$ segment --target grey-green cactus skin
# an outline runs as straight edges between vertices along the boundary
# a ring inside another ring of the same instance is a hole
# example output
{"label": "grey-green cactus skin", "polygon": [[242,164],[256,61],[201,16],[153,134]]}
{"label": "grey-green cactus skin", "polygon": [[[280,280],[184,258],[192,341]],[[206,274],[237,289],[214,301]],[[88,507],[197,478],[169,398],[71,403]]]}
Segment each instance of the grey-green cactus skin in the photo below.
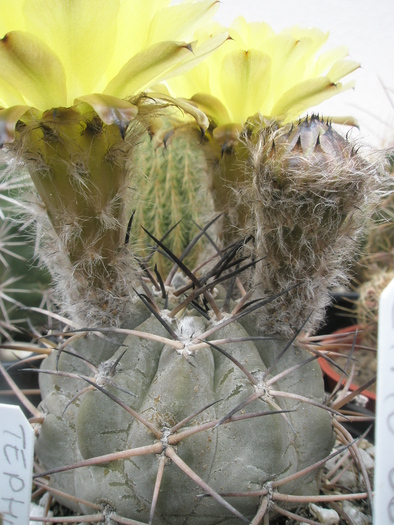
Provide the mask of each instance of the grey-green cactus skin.
{"label": "grey-green cactus skin", "polygon": [[[212,347],[200,348],[188,356],[167,345],[130,335],[106,334],[105,339],[90,335],[66,347],[95,364],[114,362],[123,353],[110,384],[103,378],[100,384],[165,434],[167,430],[204,407],[217,402],[191,419],[180,431],[223,418],[264,384],[263,374],[287,343],[282,339],[234,342],[225,345],[225,351],[245,366],[256,380],[258,387],[226,356]],[[316,360],[292,371],[267,388],[267,395],[287,414],[274,414],[228,422],[217,427],[201,431],[183,439],[174,447],[179,457],[201,478],[219,493],[259,490],[266,483],[299,471],[327,456],[333,444],[333,435],[329,412],[305,402],[270,394],[270,390],[297,394],[318,403],[323,403],[324,390],[321,372]],[[39,433],[36,450],[44,469],[73,464],[82,460],[157,443],[157,436],[101,391],[94,389],[75,397],[87,384],[76,375],[92,376],[91,370],[84,360],[65,353],[53,354],[43,362],[43,370],[72,372],[74,377],[40,373],[40,384],[43,400],[40,406],[46,416]],[[149,454],[68,471],[51,476],[51,484],[86,501],[107,505],[119,515],[143,522],[148,522],[160,454]],[[212,498],[199,497],[204,491],[169,459],[165,467],[154,519],[156,524],[191,525],[237,524],[242,522]],[[313,472],[281,487],[285,493],[314,494],[318,491],[319,472]],[[267,377],[306,361],[310,355],[292,345]],[[245,338],[251,333],[235,320],[214,333],[215,340]],[[259,501],[256,497],[240,498],[228,497],[227,501],[247,518],[255,514]],[[203,317],[188,317],[189,338],[195,340],[207,329],[207,322]],[[162,325],[152,316],[144,320],[137,329],[151,334],[168,335]],[[262,396],[244,407],[240,413],[244,414],[275,410]],[[91,509],[85,505],[63,501],[77,512],[90,513]],[[167,445],[163,436],[163,454]],[[139,319],[147,316],[142,311]]]}

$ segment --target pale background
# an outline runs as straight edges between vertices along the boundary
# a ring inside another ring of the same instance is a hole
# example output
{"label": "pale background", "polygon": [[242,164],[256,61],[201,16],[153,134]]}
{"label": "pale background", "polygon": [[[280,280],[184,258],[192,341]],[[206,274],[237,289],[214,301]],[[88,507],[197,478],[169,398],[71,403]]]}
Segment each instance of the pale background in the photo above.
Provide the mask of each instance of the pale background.
{"label": "pale background", "polygon": [[359,138],[376,146],[387,146],[390,142],[394,145],[394,0],[270,0],[222,0],[215,19],[228,26],[234,18],[242,14],[249,21],[266,21],[277,31],[293,25],[299,25],[305,27],[315,27],[331,33],[325,48],[343,45],[348,46],[350,56],[361,63],[362,68],[347,78],[356,78],[356,89],[341,94],[320,106],[320,113],[335,115],[353,115],[358,119],[361,128]]}

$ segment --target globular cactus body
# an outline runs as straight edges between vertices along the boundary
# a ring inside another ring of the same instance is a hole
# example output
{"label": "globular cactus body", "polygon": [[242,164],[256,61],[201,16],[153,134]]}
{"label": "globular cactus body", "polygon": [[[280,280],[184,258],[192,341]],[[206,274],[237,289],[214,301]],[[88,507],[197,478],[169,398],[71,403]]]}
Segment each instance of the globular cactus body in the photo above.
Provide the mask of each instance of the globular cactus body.
{"label": "globular cactus body", "polygon": [[[303,328],[312,329],[321,318],[328,295],[328,287],[337,281],[337,274],[348,257],[345,238],[358,232],[362,214],[356,207],[371,196],[379,181],[375,168],[356,155],[346,141],[316,117],[293,128],[256,127],[239,146],[243,156],[223,158],[214,168],[224,165],[222,211],[233,190],[241,207],[234,212],[241,220],[232,224],[252,241],[252,261],[248,262],[248,242],[235,243],[231,229],[225,229],[222,239],[232,238],[230,247],[221,249],[213,243],[218,263],[193,273],[163,242],[150,235],[186,277],[175,277],[172,271],[165,281],[142,264],[149,281],[140,281],[143,289],[137,294],[153,315],[133,305],[134,313],[117,325],[127,328],[103,332],[104,340],[92,335],[62,343],[71,353],[54,354],[44,362],[41,376],[42,410],[45,414],[37,442],[37,455],[55,487],[84,501],[64,502],[78,512],[89,513],[89,504],[106,506],[117,514],[144,523],[195,525],[235,524],[253,519],[264,501],[271,516],[275,513],[275,493],[289,493],[293,502],[297,496],[318,494],[321,478],[318,467],[303,472],[329,455],[333,442],[332,416],[324,403],[322,373],[314,357],[289,343]],[[230,160],[244,174],[240,179],[230,171]],[[210,173],[213,188],[219,170]],[[235,190],[230,179],[233,174],[238,182]],[[246,271],[244,287],[238,275]],[[217,287],[228,280],[226,292]],[[213,190],[213,201],[217,204],[219,193]],[[238,292],[241,296],[238,303],[233,303]],[[308,319],[312,307],[317,311]],[[154,293],[146,283],[154,284]]]}
{"label": "globular cactus body", "polygon": [[[50,469],[124,451],[124,457],[87,466],[52,475],[51,484],[86,501],[108,506],[119,515],[148,523],[161,463],[164,469],[153,523],[192,524],[242,523],[242,516],[251,519],[260,504],[257,496],[227,497],[226,493],[261,490],[268,483],[295,473],[327,456],[331,450],[333,437],[329,412],[312,404],[323,402],[324,391],[321,371],[316,361],[308,362],[309,354],[291,345],[276,364],[274,361],[286,346],[285,340],[250,337],[250,331],[258,332],[245,321],[227,314],[222,320],[208,320],[192,311],[176,321],[166,310],[159,313],[171,327],[176,337],[168,339],[168,345],[154,336],[168,337],[166,330],[154,316],[147,318],[129,336],[105,333],[105,339],[90,335],[66,346],[71,353],[52,354],[44,363],[40,378],[43,399],[41,407],[46,416],[39,433],[37,452],[44,469]],[[297,494],[316,494],[319,486],[319,471],[313,471],[281,487],[281,492]],[[80,376],[87,376],[107,393],[95,388],[82,392],[87,384]],[[65,502],[76,511],[90,513],[89,505]],[[224,496],[198,497],[211,491]],[[140,311],[140,320],[147,316],[146,311]],[[88,360],[97,370],[94,377]],[[281,378],[270,379],[287,370]],[[125,406],[138,413],[130,413]]]}

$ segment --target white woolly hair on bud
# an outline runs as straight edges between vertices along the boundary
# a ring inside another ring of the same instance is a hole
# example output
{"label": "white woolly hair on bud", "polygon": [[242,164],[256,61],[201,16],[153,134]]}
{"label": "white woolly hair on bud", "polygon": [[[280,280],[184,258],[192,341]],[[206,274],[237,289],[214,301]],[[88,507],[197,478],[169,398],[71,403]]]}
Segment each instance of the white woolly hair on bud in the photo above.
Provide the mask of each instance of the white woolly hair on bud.
{"label": "white woolly hair on bud", "polygon": [[348,282],[350,264],[354,261],[363,227],[379,201],[385,180],[382,156],[376,153],[374,158],[366,159],[356,152],[356,147],[341,136],[328,124],[323,122],[316,116],[300,122],[298,126],[289,126],[277,129],[266,127],[245,139],[251,161],[249,181],[242,190],[243,200],[250,203],[252,220],[249,227],[255,238],[256,255],[264,260],[258,264],[254,277],[257,293],[264,297],[289,289],[288,293],[281,296],[259,311],[258,321],[266,331],[281,334],[289,338],[299,328],[299,324],[310,316],[304,328],[308,332],[313,332],[323,320],[326,306],[330,303],[330,290]]}

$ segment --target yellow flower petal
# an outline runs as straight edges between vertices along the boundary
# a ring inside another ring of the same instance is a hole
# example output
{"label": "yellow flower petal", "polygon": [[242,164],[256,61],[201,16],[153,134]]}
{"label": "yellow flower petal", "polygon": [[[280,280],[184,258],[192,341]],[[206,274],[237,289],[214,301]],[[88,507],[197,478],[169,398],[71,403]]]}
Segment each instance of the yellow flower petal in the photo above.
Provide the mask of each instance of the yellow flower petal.
{"label": "yellow flower petal", "polygon": [[232,116],[233,122],[242,122],[245,115],[252,116],[258,110],[259,106],[256,107],[256,101],[263,101],[267,94],[269,89],[271,77],[271,61],[270,57],[258,50],[253,49],[248,51],[240,50],[227,54],[223,60],[220,74],[221,84],[221,88],[225,98],[225,102]]}
{"label": "yellow flower petal", "polygon": [[209,120],[205,114],[197,105],[190,101],[185,99],[175,99],[161,90],[159,93],[150,92],[150,96],[155,99],[164,101],[169,102],[182,111],[187,114],[192,116],[202,130],[205,131],[209,128]]}
{"label": "yellow flower petal", "polygon": [[[184,0],[170,7],[170,0],[0,0],[0,27],[7,36],[0,44],[0,106],[30,105],[43,111],[58,107],[70,107],[77,98],[100,93],[114,97],[129,98],[159,82],[165,77],[175,75],[202,60],[225,40],[226,36],[212,36],[193,49],[187,42],[193,30],[213,15],[219,0]],[[106,102],[92,102],[107,120],[128,120],[130,115],[110,115]]]}
{"label": "yellow flower petal", "polygon": [[11,30],[25,30],[25,22],[23,14],[23,8],[24,0],[1,0],[0,5],[0,37],[2,37]]}
{"label": "yellow flower petal", "polygon": [[191,98],[192,101],[196,103],[201,110],[206,114],[210,116],[216,125],[223,122],[230,122],[230,117],[226,108],[222,102],[214,96],[204,93],[198,93]]}
{"label": "yellow flower petal", "polygon": [[318,56],[314,68],[314,76],[324,75],[327,73],[335,62],[344,58],[348,56],[349,54],[348,48],[345,46],[340,46],[323,52]]}
{"label": "yellow flower petal", "polygon": [[[200,25],[215,12],[215,0],[207,0],[196,2],[188,0],[182,4],[168,7],[170,0],[122,0],[118,17],[118,27],[115,47],[112,59],[107,68],[105,74],[106,81],[99,90],[103,90],[110,80],[116,76],[131,57],[145,48],[162,41],[189,41],[196,24]],[[178,10],[182,11],[181,16]]]}
{"label": "yellow flower petal", "polygon": [[50,0],[30,0],[25,2],[24,11],[31,32],[39,36],[57,54],[67,73],[67,101],[63,104],[70,106],[75,97],[97,91],[98,84],[112,57],[117,31],[117,19],[119,8],[119,0]]}
{"label": "yellow flower petal", "polygon": [[328,78],[319,78],[317,79],[310,79],[300,83],[288,90],[275,105],[272,110],[271,116],[282,118],[288,115],[290,119],[299,115],[308,108],[316,105],[332,96],[340,90],[341,86],[331,82]]}
{"label": "yellow flower petal", "polygon": [[167,41],[171,40],[180,41],[187,39],[197,28],[196,25],[202,25],[210,19],[219,6],[219,0],[206,0],[198,2],[189,2],[176,5],[157,10],[151,22],[147,38],[148,45],[162,41]]}
{"label": "yellow flower petal", "polygon": [[31,109],[29,106],[18,105],[10,108],[4,109],[0,109],[0,148],[5,144],[14,142],[15,136],[15,126],[18,121]]}
{"label": "yellow flower petal", "polygon": [[238,47],[242,47],[245,49],[254,48],[264,50],[267,40],[275,36],[275,33],[269,25],[263,22],[255,22],[250,23],[246,21],[244,17],[241,16],[236,18],[229,29],[231,37],[237,43]]}
{"label": "yellow flower petal", "polygon": [[147,36],[152,18],[156,10],[170,3],[170,0],[123,0],[120,4],[117,23],[117,33],[111,37],[115,42],[113,56],[105,72],[106,81],[102,89],[106,86],[113,77],[116,76],[127,61],[135,54],[147,46]]}
{"label": "yellow flower petal", "polygon": [[[343,86],[337,82],[356,68],[357,64],[346,57],[347,53],[346,48],[338,48],[325,52],[320,52],[328,38],[328,33],[315,29],[305,29],[298,27],[292,27],[277,34],[265,23],[248,23],[244,18],[238,17],[228,30],[231,38],[207,58],[203,64],[175,79],[170,79],[167,84],[172,96],[190,98],[199,104],[200,110],[209,111],[209,105],[205,101],[218,99],[225,107],[226,111],[218,110],[216,104],[212,104],[212,113],[207,113],[217,126],[222,126],[232,123],[243,124],[257,113],[274,118],[282,119],[299,116],[299,113],[348,88],[348,85]],[[225,31],[213,24],[212,32]],[[219,121],[225,117],[227,111],[230,121]],[[204,33],[209,32],[209,26]],[[204,98],[208,95],[213,98]]]}
{"label": "yellow flower petal", "polygon": [[355,71],[360,67],[360,63],[356,62],[356,61],[344,58],[340,60],[335,63],[327,74],[327,76],[332,82],[336,82],[342,78]]}
{"label": "yellow flower petal", "polygon": [[142,91],[151,85],[159,82],[181,62],[188,57],[192,56],[192,52],[191,47],[184,43],[168,42],[161,42],[143,50],[128,61],[117,75],[111,81],[103,92],[121,98],[125,98],[131,95]]}
{"label": "yellow flower petal", "polygon": [[[223,43],[230,39],[228,32],[223,30],[218,24],[214,24],[211,32],[203,31],[199,31],[195,33],[195,40],[197,44],[193,44],[193,54],[187,57],[185,61],[177,68],[173,72],[166,75],[166,79],[171,78],[171,86],[174,86],[175,91],[183,94],[182,98],[191,98],[196,92],[209,92],[210,88],[210,78],[211,74],[204,60],[215,51],[220,53],[220,49]],[[184,74],[180,75],[179,72],[187,72],[187,75]]]}
{"label": "yellow flower petal", "polygon": [[[193,95],[200,92],[209,93],[210,91],[210,72],[206,63],[202,62],[192,69],[187,71],[187,74],[178,75],[170,80],[169,84],[173,93],[182,93],[182,98],[192,98]],[[170,93],[168,89],[166,85],[167,92]],[[154,90],[158,90],[156,86]]]}
{"label": "yellow flower petal", "polygon": [[[178,5],[170,6],[170,0],[0,0],[0,27],[7,36],[0,42],[0,106],[6,107],[30,105],[42,112],[56,108],[71,107],[76,99],[78,104],[87,104],[96,110],[106,123],[116,123],[123,133],[128,123],[136,116],[137,109],[132,105],[115,99],[129,99],[169,76],[173,76],[199,62],[226,40],[226,35],[212,35],[197,46],[182,42],[190,37],[186,34],[208,19],[216,9],[219,0],[184,0]],[[184,102],[183,105],[204,129],[209,121],[195,105]]]}
{"label": "yellow flower petal", "polygon": [[283,33],[268,39],[264,46],[264,49],[271,59],[271,68],[270,87],[265,99],[256,100],[255,104],[259,106],[259,111],[266,115],[270,115],[274,104],[289,88],[289,84],[293,85],[304,80],[307,67],[311,44],[310,38],[297,38],[291,34]]}
{"label": "yellow flower petal", "polygon": [[206,39],[201,41],[199,40],[192,44],[192,55],[187,55],[185,61],[170,74],[166,75],[166,78],[171,78],[175,75],[178,76],[180,72],[188,71],[204,61],[206,57],[212,54],[212,52],[218,49],[229,37],[228,32],[222,32],[216,35],[211,35]]}
{"label": "yellow flower petal", "polygon": [[0,107],[8,107],[16,105],[25,105],[25,100],[22,95],[18,89],[16,89],[7,82],[2,78],[0,76]]}
{"label": "yellow flower petal", "polygon": [[17,90],[22,86],[25,103],[40,109],[49,108],[66,104],[65,77],[64,68],[54,53],[36,37],[28,33],[15,31],[8,33],[0,42],[0,52],[1,78]]}

